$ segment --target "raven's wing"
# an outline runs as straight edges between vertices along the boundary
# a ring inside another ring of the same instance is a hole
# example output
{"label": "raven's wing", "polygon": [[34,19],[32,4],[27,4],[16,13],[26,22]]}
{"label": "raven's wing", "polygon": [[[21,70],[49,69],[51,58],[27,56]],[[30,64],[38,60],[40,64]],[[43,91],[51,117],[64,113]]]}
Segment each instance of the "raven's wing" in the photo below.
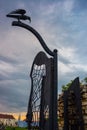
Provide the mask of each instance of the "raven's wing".
{"label": "raven's wing", "polygon": [[8,14],[22,14],[23,15],[27,12],[23,9],[18,9],[14,11],[13,11],[10,13]]}

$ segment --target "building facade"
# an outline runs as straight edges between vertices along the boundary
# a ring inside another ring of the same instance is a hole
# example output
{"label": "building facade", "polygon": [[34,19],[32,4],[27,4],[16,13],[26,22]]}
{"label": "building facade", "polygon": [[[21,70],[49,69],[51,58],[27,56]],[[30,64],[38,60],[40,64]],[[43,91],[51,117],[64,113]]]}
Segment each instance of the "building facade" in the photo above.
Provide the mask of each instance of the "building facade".
{"label": "building facade", "polygon": [[0,114],[0,124],[6,125],[9,126],[16,126],[16,120],[13,115],[4,114]]}

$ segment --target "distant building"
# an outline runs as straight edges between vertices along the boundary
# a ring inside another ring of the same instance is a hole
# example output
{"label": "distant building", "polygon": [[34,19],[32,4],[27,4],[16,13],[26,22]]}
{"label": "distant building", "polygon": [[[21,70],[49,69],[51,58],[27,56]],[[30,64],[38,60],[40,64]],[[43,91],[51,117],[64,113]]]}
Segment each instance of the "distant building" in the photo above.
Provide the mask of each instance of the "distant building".
{"label": "distant building", "polygon": [[3,124],[9,126],[16,126],[16,120],[13,116],[13,115],[4,114],[0,114],[0,124]]}

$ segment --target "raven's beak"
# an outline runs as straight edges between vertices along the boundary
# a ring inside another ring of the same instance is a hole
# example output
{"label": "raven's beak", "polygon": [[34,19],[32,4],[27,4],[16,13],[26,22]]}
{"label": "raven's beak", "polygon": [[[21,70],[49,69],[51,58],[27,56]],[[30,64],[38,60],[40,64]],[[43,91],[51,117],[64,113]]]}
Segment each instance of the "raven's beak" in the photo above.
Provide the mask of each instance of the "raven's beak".
{"label": "raven's beak", "polygon": [[13,17],[14,16],[10,13],[5,16],[9,17]]}
{"label": "raven's beak", "polygon": [[12,15],[8,14],[6,16],[8,17]]}
{"label": "raven's beak", "polygon": [[5,16],[10,17],[14,16],[12,15],[15,14],[15,11],[13,11],[9,13]]}

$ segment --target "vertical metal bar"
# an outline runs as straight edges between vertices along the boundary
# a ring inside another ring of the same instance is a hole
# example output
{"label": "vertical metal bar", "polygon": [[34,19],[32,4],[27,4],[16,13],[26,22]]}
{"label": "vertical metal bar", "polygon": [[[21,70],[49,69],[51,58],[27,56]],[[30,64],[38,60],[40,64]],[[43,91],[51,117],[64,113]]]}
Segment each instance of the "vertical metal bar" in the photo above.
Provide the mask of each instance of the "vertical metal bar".
{"label": "vertical metal bar", "polygon": [[[31,128],[32,116],[33,116],[32,113],[32,106],[31,108],[32,99],[33,87],[31,87],[30,98],[29,96],[28,108],[26,117],[28,121],[28,130],[32,129]],[[30,83],[33,84],[33,81],[31,80],[32,82]],[[32,77],[31,78],[32,80]],[[31,86],[32,86],[33,85],[31,85]]]}
{"label": "vertical metal bar", "polygon": [[63,96],[64,100],[64,126],[63,130],[69,130],[69,126],[68,113],[68,91],[65,91],[64,94],[64,98]]}
{"label": "vertical metal bar", "polygon": [[57,103],[57,93],[58,95],[57,87],[58,83],[57,82],[57,50],[55,48],[54,53],[54,84],[53,88],[54,86],[53,98],[54,96],[53,101],[53,127],[54,129],[52,130],[58,130],[58,122],[57,117],[58,119],[57,114],[57,106],[58,108]]}
{"label": "vertical metal bar", "polygon": [[49,130],[53,130],[54,128],[53,123],[54,117],[53,119],[54,114],[53,116],[54,112],[53,113],[54,110],[53,109],[54,105],[53,107],[54,101],[54,58],[51,58],[51,72],[52,76],[51,74],[51,79],[52,83],[51,81],[50,95],[50,103],[49,116]]}
{"label": "vertical metal bar", "polygon": [[77,111],[79,115],[78,124],[79,125],[78,128],[80,130],[84,130],[84,124],[82,110],[82,104],[80,99],[81,99],[80,87],[79,78],[77,80],[77,84],[78,84],[76,88],[75,89],[75,98],[76,96],[75,100],[75,104],[77,108]]}
{"label": "vertical metal bar", "polygon": [[42,130],[42,127],[44,130],[44,77],[42,83],[41,95],[40,108],[40,129],[38,130]]}

